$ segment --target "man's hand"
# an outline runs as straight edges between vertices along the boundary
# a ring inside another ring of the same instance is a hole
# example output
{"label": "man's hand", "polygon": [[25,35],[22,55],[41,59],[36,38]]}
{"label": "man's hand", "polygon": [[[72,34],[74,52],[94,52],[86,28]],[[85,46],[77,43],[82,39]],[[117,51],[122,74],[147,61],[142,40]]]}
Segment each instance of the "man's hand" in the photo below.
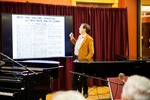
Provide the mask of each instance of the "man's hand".
{"label": "man's hand", "polygon": [[74,36],[72,32],[69,34],[70,39],[74,38]]}

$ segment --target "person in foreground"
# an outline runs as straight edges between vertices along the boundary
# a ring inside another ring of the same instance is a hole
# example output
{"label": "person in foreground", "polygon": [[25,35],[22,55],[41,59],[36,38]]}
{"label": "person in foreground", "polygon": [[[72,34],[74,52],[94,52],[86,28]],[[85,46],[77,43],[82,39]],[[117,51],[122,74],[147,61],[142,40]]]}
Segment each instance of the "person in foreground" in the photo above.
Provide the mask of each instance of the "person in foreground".
{"label": "person in foreground", "polygon": [[146,77],[138,75],[132,75],[132,77],[131,75],[125,83],[123,87],[122,96],[122,100],[150,100],[150,79],[146,78]]}
{"label": "person in foreground", "polygon": [[52,99],[53,100],[86,100],[83,95],[79,92],[71,90],[67,90],[69,91],[60,91],[55,93]]}
{"label": "person in foreground", "polygon": [[[92,59],[94,54],[94,45],[93,38],[89,35],[91,27],[86,23],[82,23],[79,28],[79,30],[80,36],[79,34],[77,41],[74,37],[73,33],[69,33],[71,34],[69,36],[71,41],[75,46],[74,51],[74,55],[75,59],[81,60],[88,59]],[[79,90],[77,91],[82,92],[82,86],[83,88],[83,94],[86,99],[88,96],[88,87],[87,78],[83,76],[73,75],[73,90]],[[79,79],[79,84],[78,82]]]}

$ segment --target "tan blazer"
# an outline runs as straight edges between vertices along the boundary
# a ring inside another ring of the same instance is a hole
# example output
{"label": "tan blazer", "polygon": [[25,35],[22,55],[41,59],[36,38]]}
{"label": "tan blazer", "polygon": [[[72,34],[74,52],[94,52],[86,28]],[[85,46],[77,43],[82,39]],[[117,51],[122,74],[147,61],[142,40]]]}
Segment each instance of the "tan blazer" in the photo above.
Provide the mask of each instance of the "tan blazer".
{"label": "tan blazer", "polygon": [[[80,53],[78,55],[78,59],[89,59],[93,58],[94,52],[94,45],[93,38],[89,35],[87,34],[84,38],[84,39],[81,45],[78,53]],[[72,41],[71,42],[75,45],[76,41],[76,39],[74,38],[70,40]],[[79,38],[79,37],[78,36],[78,38]]]}

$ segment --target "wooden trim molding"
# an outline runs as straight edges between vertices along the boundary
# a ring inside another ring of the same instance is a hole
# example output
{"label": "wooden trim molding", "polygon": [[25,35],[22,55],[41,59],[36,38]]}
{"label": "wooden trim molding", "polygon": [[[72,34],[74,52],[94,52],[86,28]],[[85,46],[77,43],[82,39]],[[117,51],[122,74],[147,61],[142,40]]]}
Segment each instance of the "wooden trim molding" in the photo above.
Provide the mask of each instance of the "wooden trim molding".
{"label": "wooden trim molding", "polygon": [[141,0],[142,5],[150,5],[150,0]]}
{"label": "wooden trim molding", "polygon": [[83,3],[97,3],[100,4],[98,3],[103,4],[111,4],[113,8],[114,7],[118,7],[118,0],[72,0],[72,5],[74,6],[78,5],[76,4],[80,2]]}

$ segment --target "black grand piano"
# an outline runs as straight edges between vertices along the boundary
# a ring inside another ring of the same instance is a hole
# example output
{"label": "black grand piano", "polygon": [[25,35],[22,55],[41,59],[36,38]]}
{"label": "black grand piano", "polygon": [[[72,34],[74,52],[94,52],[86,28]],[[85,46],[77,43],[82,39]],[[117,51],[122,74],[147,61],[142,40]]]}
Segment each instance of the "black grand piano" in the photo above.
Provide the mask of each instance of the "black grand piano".
{"label": "black grand piano", "polygon": [[127,76],[129,76],[135,74],[141,75],[150,78],[149,70],[150,64],[150,59],[146,58],[142,58],[128,57],[124,57],[119,55],[119,56],[117,55],[116,59],[113,61],[111,61],[107,59],[88,59],[74,60],[74,68],[72,73],[77,74],[78,74],[82,75],[84,72],[84,75],[96,77],[117,77],[119,73],[123,73]]}
{"label": "black grand piano", "polygon": [[54,79],[58,78],[58,70],[63,66],[60,66],[58,61],[42,60],[26,60],[22,61],[17,61],[19,64],[24,65],[27,67],[20,66],[17,64],[13,62],[6,62],[6,64],[0,67],[0,99],[3,100],[38,100],[41,98],[42,100],[46,100],[46,94],[50,92],[50,79],[51,77]]}

